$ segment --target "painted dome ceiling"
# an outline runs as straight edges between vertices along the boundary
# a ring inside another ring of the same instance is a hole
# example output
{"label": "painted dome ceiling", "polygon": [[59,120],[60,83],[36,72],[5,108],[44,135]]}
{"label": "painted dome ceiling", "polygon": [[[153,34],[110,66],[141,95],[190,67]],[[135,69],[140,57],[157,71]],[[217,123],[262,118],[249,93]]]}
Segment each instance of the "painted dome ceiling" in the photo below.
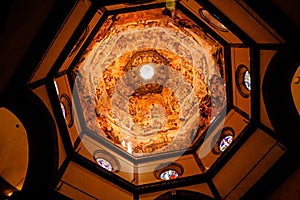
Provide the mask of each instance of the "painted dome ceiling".
{"label": "painted dome ceiling", "polygon": [[212,122],[227,105],[226,91],[223,47],[200,27],[179,10],[165,7],[108,16],[73,69],[73,93],[77,94],[84,122],[87,128],[96,135],[104,138],[123,150],[136,157],[165,152],[188,149],[206,132]]}
{"label": "painted dome ceiling", "polygon": [[[281,71],[274,70],[292,62],[285,59],[296,54],[281,48],[286,40],[251,8],[251,1],[206,1],[184,0],[180,1],[166,0],[114,0],[110,1],[78,0],[73,1],[58,1],[35,37],[17,71],[16,84],[7,88],[13,93],[8,99],[12,110],[16,108],[24,118],[24,127],[28,128],[29,158],[29,168],[24,185],[35,177],[34,192],[45,179],[35,168],[43,168],[56,192],[72,199],[115,199],[134,200],[166,199],[166,194],[172,196],[180,190],[200,193],[215,199],[238,199],[254,188],[261,192],[261,178],[269,173],[287,151],[291,152],[289,144],[279,138],[287,134],[279,135],[272,122],[280,122],[285,128],[291,118],[284,114],[289,110],[277,104],[278,91],[286,95],[281,79],[285,79],[295,99],[292,103],[296,105],[299,69],[290,82]],[[286,99],[282,105],[290,105],[290,101]],[[25,87],[27,92],[22,93],[20,89]],[[17,100],[21,105],[12,105]],[[50,149],[51,140],[55,146]],[[290,161],[286,166],[290,169]]]}

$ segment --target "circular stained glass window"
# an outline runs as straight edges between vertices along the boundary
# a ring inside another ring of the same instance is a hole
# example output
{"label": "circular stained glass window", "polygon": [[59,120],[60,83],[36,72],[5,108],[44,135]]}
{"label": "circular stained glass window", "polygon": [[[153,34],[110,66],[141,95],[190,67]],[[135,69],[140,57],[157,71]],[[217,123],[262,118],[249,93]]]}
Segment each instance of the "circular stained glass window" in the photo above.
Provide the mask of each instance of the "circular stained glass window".
{"label": "circular stained glass window", "polygon": [[228,135],[228,136],[223,137],[219,145],[219,150],[222,152],[224,152],[232,142],[233,141],[233,137],[232,135]]}
{"label": "circular stained glass window", "polygon": [[216,29],[224,32],[227,32],[228,30],[218,19],[217,17],[211,14],[206,10],[202,8],[200,10],[199,8],[199,13],[202,18],[208,23]]}
{"label": "circular stained glass window", "polygon": [[250,93],[251,87],[251,76],[247,66],[246,66],[242,64],[238,66],[236,72],[236,83],[239,93],[244,97],[248,97]]}
{"label": "circular stained glass window", "polygon": [[167,170],[161,173],[160,175],[160,179],[165,180],[169,180],[177,178],[179,176],[177,171],[172,169],[168,169],[170,170]]}
{"label": "circular stained glass window", "polygon": [[60,101],[61,110],[64,117],[65,119],[66,115],[66,112],[65,105],[61,102]]}
{"label": "circular stained glass window", "polygon": [[250,90],[251,90],[251,79],[249,71],[247,71],[249,70],[245,71],[244,76],[244,83],[247,89]]}
{"label": "circular stained glass window", "polygon": [[215,154],[219,154],[223,152],[230,146],[234,139],[235,134],[234,130],[230,127],[225,127],[217,132],[219,133],[215,135],[218,137],[212,141],[214,146],[212,150],[213,153]]}
{"label": "circular stained glass window", "polygon": [[114,156],[107,152],[103,150],[98,150],[94,152],[94,158],[97,164],[101,167],[109,171],[114,172],[118,172],[120,169],[120,165],[118,161]]}
{"label": "circular stained glass window", "polygon": [[111,163],[103,158],[97,158],[96,161],[97,161],[98,165],[105,169],[109,171],[112,171],[113,168]]}
{"label": "circular stained glass window", "polygon": [[174,179],[182,175],[184,170],[182,166],[180,164],[176,163],[161,163],[163,164],[158,165],[154,171],[154,176],[158,179],[165,180],[169,180]]}
{"label": "circular stained glass window", "polygon": [[73,117],[71,101],[69,97],[65,94],[63,94],[62,96],[61,94],[60,102],[61,110],[65,119],[66,123],[69,128],[72,127],[74,121]]}

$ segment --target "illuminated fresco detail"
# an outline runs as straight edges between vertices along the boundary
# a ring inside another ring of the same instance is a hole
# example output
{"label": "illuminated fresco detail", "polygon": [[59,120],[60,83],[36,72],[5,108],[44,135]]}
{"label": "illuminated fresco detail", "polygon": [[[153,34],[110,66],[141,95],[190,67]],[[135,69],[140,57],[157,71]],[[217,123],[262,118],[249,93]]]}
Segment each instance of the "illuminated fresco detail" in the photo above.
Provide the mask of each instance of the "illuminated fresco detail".
{"label": "illuminated fresco detail", "polygon": [[131,116],[133,124],[132,128],[128,123],[128,128],[134,129],[139,128],[142,130],[135,132],[139,135],[149,135],[153,133],[157,133],[159,131],[165,132],[169,130],[178,130],[180,126],[179,113],[178,109],[179,105],[178,101],[170,89],[167,88],[160,85],[148,84],[141,88],[142,93],[139,92],[140,88],[130,97],[129,102],[129,113]]}
{"label": "illuminated fresco detail", "polygon": [[109,16],[100,29],[73,71],[76,75],[75,82],[75,89],[78,93],[86,127],[99,136],[105,138],[115,145],[134,156],[142,156],[150,154],[189,148],[208,128],[211,120],[215,118],[226,106],[225,79],[222,48],[218,42],[206,36],[203,30],[177,9],[172,19],[164,8],[150,10]]}

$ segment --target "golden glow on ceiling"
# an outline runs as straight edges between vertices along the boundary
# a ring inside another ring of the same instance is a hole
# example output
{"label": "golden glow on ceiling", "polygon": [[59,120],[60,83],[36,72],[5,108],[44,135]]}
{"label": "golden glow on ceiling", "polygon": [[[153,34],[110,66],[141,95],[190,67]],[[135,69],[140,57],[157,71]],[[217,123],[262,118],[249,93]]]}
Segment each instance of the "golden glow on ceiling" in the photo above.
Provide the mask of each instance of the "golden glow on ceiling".
{"label": "golden glow on ceiling", "polygon": [[193,22],[181,12],[177,10],[171,16],[167,9],[162,8],[108,16],[74,70],[78,75],[75,82],[84,116],[84,120],[88,128],[100,136],[107,139],[122,149],[135,156],[142,156],[155,153],[186,149],[190,147],[208,128],[211,120],[217,116],[226,105],[224,66],[222,56],[223,49],[219,43],[205,35],[201,28]]}

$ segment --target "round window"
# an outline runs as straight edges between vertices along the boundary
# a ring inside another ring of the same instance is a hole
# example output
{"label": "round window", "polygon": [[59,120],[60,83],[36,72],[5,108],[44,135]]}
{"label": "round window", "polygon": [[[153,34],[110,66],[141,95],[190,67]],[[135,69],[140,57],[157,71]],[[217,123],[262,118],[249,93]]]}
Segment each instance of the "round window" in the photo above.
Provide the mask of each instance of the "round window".
{"label": "round window", "polygon": [[225,32],[229,31],[228,30],[218,19],[218,18],[210,13],[206,10],[202,8],[198,10],[200,15],[204,20],[205,21],[213,27],[218,30]]}
{"label": "round window", "polygon": [[248,97],[250,93],[251,89],[251,77],[250,73],[248,69],[245,65],[242,64],[238,66],[236,72],[236,85],[240,94],[244,97]]}
{"label": "round window", "polygon": [[105,159],[103,158],[97,158],[96,160],[99,166],[100,166],[105,169],[109,171],[112,171],[113,168],[111,163]]}
{"label": "round window", "polygon": [[164,180],[168,180],[177,178],[178,176],[178,172],[176,170],[170,169],[168,170],[167,170],[161,173],[160,175],[160,179]]}
{"label": "round window", "polygon": [[228,135],[222,138],[220,143],[219,146],[219,150],[222,152],[226,150],[232,142],[233,141],[233,137],[232,135]]}

